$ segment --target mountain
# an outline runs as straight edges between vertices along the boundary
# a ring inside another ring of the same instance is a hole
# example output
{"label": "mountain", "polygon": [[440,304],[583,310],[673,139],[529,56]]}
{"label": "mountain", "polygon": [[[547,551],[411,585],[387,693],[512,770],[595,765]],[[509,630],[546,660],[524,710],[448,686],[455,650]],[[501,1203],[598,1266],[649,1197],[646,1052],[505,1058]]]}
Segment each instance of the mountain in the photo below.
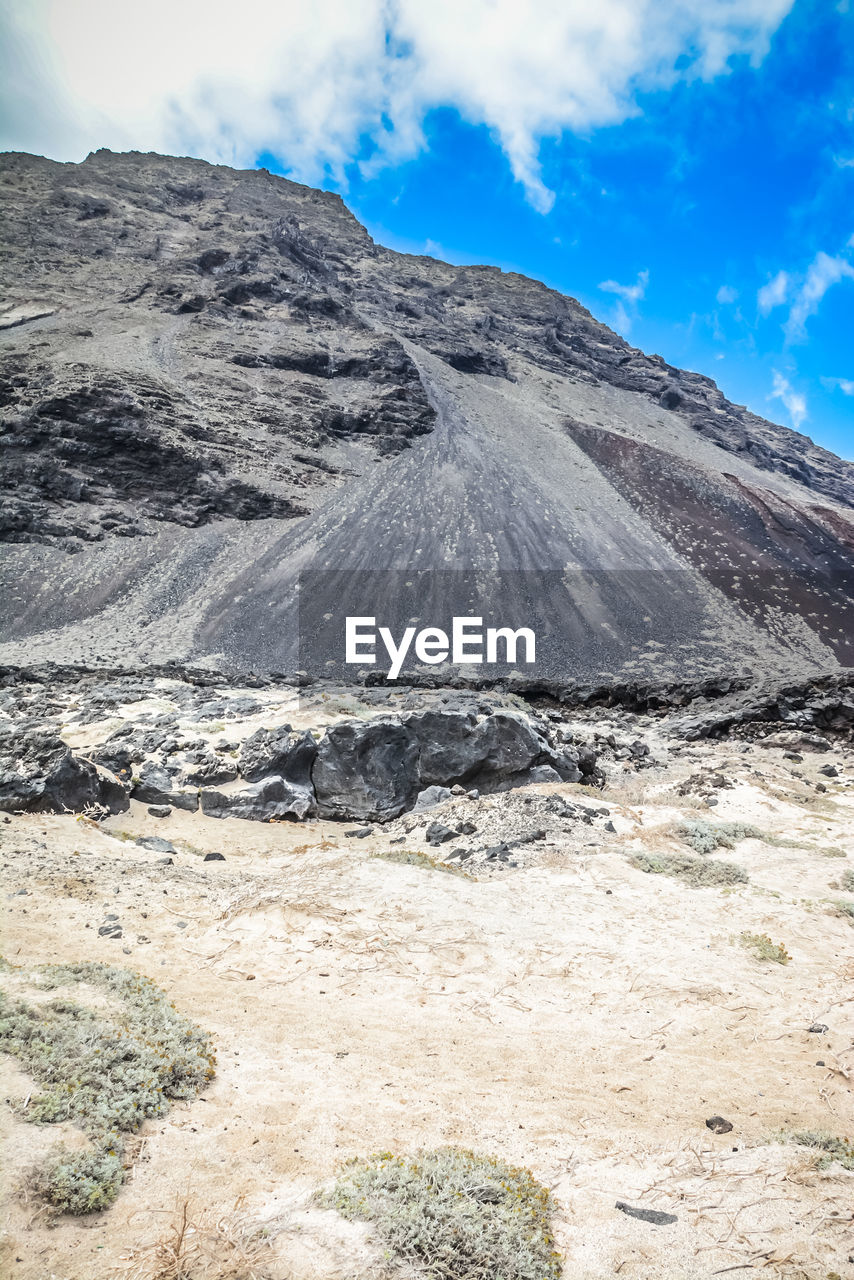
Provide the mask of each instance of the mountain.
{"label": "mountain", "polygon": [[547,639],[537,677],[558,682],[673,681],[854,667],[854,465],[728,401],[711,379],[641,353],[594,319],[579,303],[520,275],[400,254],[377,245],[337,197],[260,171],[237,171],[191,159],[99,151],[76,165],[11,152],[0,163],[5,216],[0,366],[4,484],[0,661],[144,666],[171,661],[245,672],[325,671],[333,647],[324,630],[348,613],[375,614],[398,631],[414,619],[423,627],[494,604],[498,623],[536,619]]}

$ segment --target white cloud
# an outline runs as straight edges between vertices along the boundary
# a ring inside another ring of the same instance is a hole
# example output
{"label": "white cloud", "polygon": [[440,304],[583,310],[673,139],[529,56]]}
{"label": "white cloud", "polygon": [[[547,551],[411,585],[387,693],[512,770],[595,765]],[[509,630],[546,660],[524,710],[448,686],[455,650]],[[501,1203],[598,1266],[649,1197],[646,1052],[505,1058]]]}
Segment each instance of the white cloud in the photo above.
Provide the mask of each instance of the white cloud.
{"label": "white cloud", "polygon": [[613,280],[604,281],[597,286],[601,291],[615,294],[618,298],[611,321],[613,328],[624,337],[628,336],[637,313],[637,303],[644,298],[647,285],[649,281],[649,270],[641,270],[634,285],[625,285]]}
{"label": "white cloud", "polygon": [[808,415],[806,399],[804,395],[794,389],[787,378],[775,370],[773,374],[773,390],[767,399],[780,399],[789,414],[792,425],[795,430],[799,430],[801,425]]}
{"label": "white cloud", "polygon": [[546,212],[555,198],[543,183],[538,155],[542,138],[619,122],[635,112],[639,92],[670,87],[681,79],[720,75],[736,53],[758,62],[794,0],[599,0],[429,0],[239,0],[146,0],[145,5],[96,0],[5,0],[6,24],[0,79],[5,88],[0,145],[76,160],[97,147],[187,152],[220,162],[251,166],[260,152],[271,151],[295,176],[310,183],[331,172],[339,181],[367,138],[375,145],[374,165],[409,158],[424,146],[423,120],[432,107],[452,106],[469,122],[490,128],[533,205]]}
{"label": "white cloud", "polygon": [[841,390],[846,396],[854,396],[854,380],[842,378],[833,378],[823,377],[821,381],[825,388],[831,391],[837,389]]}
{"label": "white cloud", "polygon": [[854,266],[844,257],[833,257],[820,251],[813,260],[809,267],[791,308],[785,328],[787,338],[791,341],[798,341],[805,337],[805,328],[807,320],[816,313],[825,293],[830,287],[846,278],[854,279]]}
{"label": "white cloud", "polygon": [[723,285],[718,290],[716,296],[717,303],[725,305],[734,303],[738,299],[739,295],[738,290],[731,286]]}
{"label": "white cloud", "polygon": [[790,282],[788,274],[781,270],[775,277],[759,289],[757,296],[757,301],[760,312],[765,316],[774,308],[785,303],[788,294]]}
{"label": "white cloud", "polygon": [[638,273],[637,282],[633,285],[623,285],[613,280],[602,282],[597,286],[601,291],[613,293],[628,302],[633,304],[644,298],[646,289],[649,279],[649,270],[644,270]]}

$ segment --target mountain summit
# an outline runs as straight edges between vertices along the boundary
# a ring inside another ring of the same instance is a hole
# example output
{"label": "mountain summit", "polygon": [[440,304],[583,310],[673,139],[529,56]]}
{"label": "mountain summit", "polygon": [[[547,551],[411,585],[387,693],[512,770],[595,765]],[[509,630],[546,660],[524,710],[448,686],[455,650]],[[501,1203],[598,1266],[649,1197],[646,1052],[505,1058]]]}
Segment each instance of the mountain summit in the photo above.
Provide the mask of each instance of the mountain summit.
{"label": "mountain summit", "polygon": [[[292,672],[306,660],[297,643],[333,611],[359,605],[348,584],[371,580],[399,624],[411,620],[416,585],[431,583],[438,612],[471,610],[471,573],[504,583],[508,599],[549,617],[559,634],[548,678],[604,682],[854,666],[854,465],[728,401],[712,380],[633,349],[575,301],[523,276],[396,253],[377,245],[337,197],[258,170],[241,172],[191,159],[100,151],[73,165],[12,152],[0,160],[5,217],[0,392],[5,467],[2,660],[120,664],[202,662],[238,670]],[[302,574],[304,626],[297,627],[297,588]],[[421,626],[433,620],[421,599]]]}

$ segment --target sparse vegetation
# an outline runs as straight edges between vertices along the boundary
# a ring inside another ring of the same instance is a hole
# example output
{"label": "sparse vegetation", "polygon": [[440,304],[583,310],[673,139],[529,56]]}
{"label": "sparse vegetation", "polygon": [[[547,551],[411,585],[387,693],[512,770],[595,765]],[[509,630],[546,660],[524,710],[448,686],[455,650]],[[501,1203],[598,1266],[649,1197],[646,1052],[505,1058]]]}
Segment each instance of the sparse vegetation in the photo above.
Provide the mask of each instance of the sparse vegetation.
{"label": "sparse vegetation", "polygon": [[375,852],[370,856],[395,863],[440,871],[471,879],[469,875],[458,866],[443,862],[425,852],[400,849],[393,850],[380,850]]}
{"label": "sparse vegetation", "polygon": [[318,1197],[320,1203],[341,1213],[346,1218],[370,1221],[398,1261],[417,1265],[430,1280],[557,1280],[562,1273],[560,1258],[555,1249],[549,1222],[557,1207],[549,1191],[525,1169],[457,1148],[443,1148],[404,1158],[385,1152],[348,1162],[332,1189]]}
{"label": "sparse vegetation", "polygon": [[271,1262],[268,1229],[252,1221],[239,1200],[232,1211],[225,1213],[183,1196],[178,1198],[168,1226],[158,1242],[126,1250],[129,1267],[122,1270],[123,1280],[273,1280],[273,1276],[281,1276],[281,1271],[267,1266]]}
{"label": "sparse vegetation", "polygon": [[43,1165],[34,1171],[30,1180],[31,1189],[60,1212],[83,1215],[108,1208],[116,1199],[123,1180],[122,1157],[115,1152],[100,1148],[90,1151],[70,1151],[61,1146]]}
{"label": "sparse vegetation", "polygon": [[854,1171],[854,1142],[847,1138],[838,1138],[825,1132],[813,1131],[798,1131],[786,1135],[794,1142],[802,1146],[814,1148],[817,1154],[817,1167],[824,1168],[837,1160],[846,1170]]}
{"label": "sparse vegetation", "polygon": [[854,870],[846,870],[842,875],[839,882],[840,888],[844,891],[854,893]]}
{"label": "sparse vegetation", "polygon": [[758,828],[749,824],[731,822],[711,823],[702,819],[688,819],[676,825],[675,834],[698,854],[703,855],[711,854],[720,847],[732,849],[738,841],[749,838],[762,839],[766,838]]}
{"label": "sparse vegetation", "polygon": [[93,1142],[90,1152],[58,1152],[33,1174],[33,1186],[57,1211],[81,1214],[105,1208],[114,1200],[122,1181],[123,1134],[135,1131],[146,1118],[165,1114],[172,1099],[193,1097],[213,1075],[215,1059],[209,1036],[175,1010],[163,991],[143,976],[119,967],[92,963],[42,966],[26,977],[41,991],[82,983],[97,987],[109,1006],[95,1009],[64,998],[32,1003],[0,993],[0,1049],[13,1055],[44,1089],[19,1110],[21,1118],[38,1125],[70,1121],[78,1125]]}
{"label": "sparse vegetation", "polygon": [[674,834],[700,855],[707,855],[719,848],[733,849],[740,840],[755,839],[773,847],[813,851],[828,856],[845,856],[844,852],[833,848],[812,846],[801,841],[792,840],[761,829],[751,824],[736,822],[712,823],[704,819],[688,819],[679,823],[673,828]]}
{"label": "sparse vegetation", "polygon": [[646,873],[667,875],[681,879],[693,887],[730,886],[749,882],[747,872],[738,864],[724,860],[695,857],[685,854],[650,853],[640,852],[633,855],[630,860],[633,866]]}
{"label": "sparse vegetation", "polygon": [[840,899],[835,901],[834,907],[835,914],[847,918],[850,924],[854,925],[854,900],[844,900]]}
{"label": "sparse vegetation", "polygon": [[751,951],[757,959],[784,965],[788,964],[791,958],[785,946],[781,943],[774,943],[767,934],[741,932],[739,939],[742,946]]}

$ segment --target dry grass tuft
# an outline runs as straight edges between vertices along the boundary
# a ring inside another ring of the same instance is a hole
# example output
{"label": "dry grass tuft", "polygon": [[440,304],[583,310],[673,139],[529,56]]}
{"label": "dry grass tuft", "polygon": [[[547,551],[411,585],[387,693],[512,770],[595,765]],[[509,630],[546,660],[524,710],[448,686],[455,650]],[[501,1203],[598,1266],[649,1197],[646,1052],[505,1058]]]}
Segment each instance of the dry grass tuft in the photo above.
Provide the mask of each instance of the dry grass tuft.
{"label": "dry grass tuft", "polygon": [[799,1131],[785,1135],[799,1145],[813,1149],[816,1156],[816,1168],[824,1169],[837,1160],[847,1171],[854,1171],[854,1142],[847,1138],[836,1137],[826,1132],[816,1131]]}
{"label": "dry grass tuft", "polygon": [[263,1229],[248,1221],[238,1202],[229,1214],[219,1214],[193,1205],[188,1197],[179,1198],[172,1215],[172,1221],[161,1239],[151,1245],[128,1251],[127,1266],[114,1270],[111,1280],[272,1280],[269,1243]]}

